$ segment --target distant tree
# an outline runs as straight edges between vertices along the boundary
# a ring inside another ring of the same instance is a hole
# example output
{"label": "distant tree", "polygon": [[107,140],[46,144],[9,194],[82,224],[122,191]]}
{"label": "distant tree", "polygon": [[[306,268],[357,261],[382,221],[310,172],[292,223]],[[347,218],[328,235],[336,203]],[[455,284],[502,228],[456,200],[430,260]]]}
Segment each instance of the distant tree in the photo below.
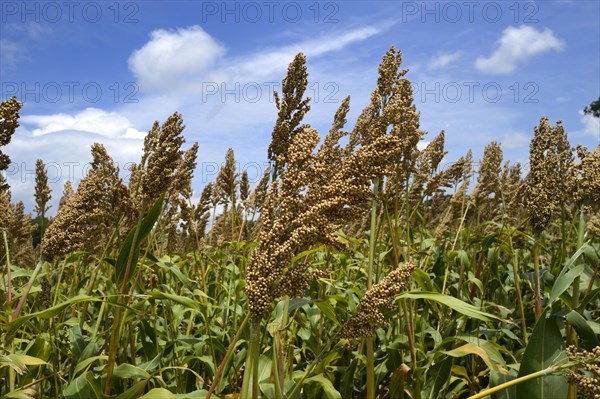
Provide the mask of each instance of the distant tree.
{"label": "distant tree", "polygon": [[593,117],[600,118],[600,96],[599,99],[595,101],[594,100],[591,104],[584,108],[584,114],[591,114]]}

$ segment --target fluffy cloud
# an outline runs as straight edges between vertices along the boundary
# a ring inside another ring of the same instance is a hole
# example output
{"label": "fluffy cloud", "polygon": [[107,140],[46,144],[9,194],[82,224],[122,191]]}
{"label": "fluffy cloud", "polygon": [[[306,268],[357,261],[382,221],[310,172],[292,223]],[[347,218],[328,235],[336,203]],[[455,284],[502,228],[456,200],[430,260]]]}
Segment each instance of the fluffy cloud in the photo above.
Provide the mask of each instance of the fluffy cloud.
{"label": "fluffy cloud", "polygon": [[598,143],[600,144],[600,118],[593,117],[592,115],[584,115],[582,111],[580,111],[581,116],[580,121],[584,126],[584,132],[589,135],[598,139]]}
{"label": "fluffy cloud", "polygon": [[94,108],[88,108],[80,112],[72,114],[63,113],[47,115],[23,115],[20,119],[21,125],[6,150],[10,155],[13,162],[5,174],[15,198],[22,199],[30,210],[33,206],[32,192],[35,176],[35,162],[39,157],[47,164],[50,188],[54,191],[52,204],[56,205],[65,180],[70,180],[76,183],[87,173],[91,145],[96,142],[102,143],[121,169],[123,177],[127,178],[128,166],[133,162],[137,162],[141,156],[144,133],[135,129],[127,118],[117,113]]}
{"label": "fluffy cloud", "polygon": [[479,57],[475,63],[475,67],[482,72],[494,74],[507,74],[512,72],[516,69],[518,65],[524,63],[534,56],[544,53],[551,50],[560,51],[565,48],[565,42],[556,37],[550,29],[539,31],[532,27],[524,25],[520,27],[509,27],[504,30],[501,37],[498,42],[498,48],[488,57]]}
{"label": "fluffy cloud", "polygon": [[12,162],[4,173],[10,185],[14,200],[23,200],[28,210],[34,208],[33,189],[35,182],[35,163],[38,158],[43,159],[48,171],[49,185],[53,193],[51,214],[55,213],[65,181],[70,180],[76,185],[89,169],[89,162],[91,161],[90,148],[93,143],[98,142],[104,145],[109,153],[121,169],[122,178],[128,179],[128,168],[131,163],[139,161],[142,150],[142,140],[127,138],[126,132],[117,137],[108,137],[93,133],[67,129],[37,136],[27,129],[27,124],[21,120],[22,125],[16,132],[11,142],[6,148],[6,152],[10,155]]}
{"label": "fluffy cloud", "polygon": [[439,53],[430,59],[428,66],[429,69],[439,69],[445,67],[451,63],[456,61],[460,58],[462,54],[460,51],[458,51],[451,53]]}
{"label": "fluffy cloud", "polygon": [[26,124],[36,126],[32,131],[32,136],[39,136],[64,131],[78,131],[92,133],[107,137],[112,137],[135,138],[140,139],[144,137],[145,133],[136,130],[127,118],[114,112],[109,112],[95,108],[88,108],[73,115],[63,113],[48,115],[27,115],[22,117],[21,121]]}
{"label": "fluffy cloud", "polygon": [[133,52],[128,61],[130,69],[137,78],[142,89],[165,88],[177,83],[182,84],[186,78],[206,72],[225,54],[225,47],[219,43],[199,26],[195,25],[187,28],[180,28],[174,31],[161,29],[153,31],[150,35],[150,40],[143,46]]}
{"label": "fluffy cloud", "polygon": [[253,55],[234,56],[226,57],[226,48],[199,26],[195,25],[171,31],[161,29],[151,32],[149,41],[140,48],[134,51],[129,58],[129,68],[138,80],[141,90],[169,92],[179,95],[191,95],[198,96],[216,83],[227,82],[264,82],[273,78],[280,80],[288,65],[297,53],[302,51],[309,57],[315,57],[343,49],[351,44],[365,40],[381,32],[386,28],[363,27],[272,49],[264,49]]}
{"label": "fluffy cloud", "polygon": [[528,148],[529,142],[530,144],[531,137],[526,134],[518,132],[513,133],[509,133],[504,135],[501,141],[502,147],[504,149],[519,149]]}

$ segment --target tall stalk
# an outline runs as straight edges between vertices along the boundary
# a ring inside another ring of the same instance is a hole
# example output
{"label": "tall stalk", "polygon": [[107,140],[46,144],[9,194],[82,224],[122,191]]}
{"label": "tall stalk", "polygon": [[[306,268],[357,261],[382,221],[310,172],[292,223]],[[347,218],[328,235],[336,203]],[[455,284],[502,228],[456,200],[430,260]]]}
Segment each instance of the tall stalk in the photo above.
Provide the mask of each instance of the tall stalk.
{"label": "tall stalk", "polygon": [[11,270],[10,253],[8,241],[7,234],[4,229],[2,232],[5,247],[7,272],[7,289],[6,287],[7,295],[7,307],[10,306],[10,302],[12,301],[12,285]]}
{"label": "tall stalk", "polygon": [[237,331],[230,344],[226,353],[217,370],[212,383],[206,396],[206,399],[210,399],[220,379],[222,373],[224,369],[227,364],[232,359],[231,355],[247,324],[250,319],[250,313],[248,313],[242,322]]}
{"label": "tall stalk", "polygon": [[[578,231],[577,240],[577,251],[584,245],[585,225],[585,220],[583,206],[582,206],[579,213]],[[578,274],[573,281],[572,309],[578,312],[579,302],[580,276]],[[567,325],[567,345],[577,345],[577,334],[572,325]],[[569,385],[567,399],[577,399],[577,385],[572,382]],[[578,366],[574,366],[572,370],[576,372]]]}
{"label": "tall stalk", "polygon": [[524,308],[522,300],[522,295],[520,285],[519,273],[518,266],[518,258],[513,247],[512,240],[512,236],[510,239],[511,250],[513,254],[513,278],[515,286],[517,298],[517,302],[519,309],[521,326],[521,330],[523,335],[523,339],[526,346],[528,341],[527,330]]}
{"label": "tall stalk", "polygon": [[258,399],[258,368],[260,353],[260,345],[259,341],[260,333],[260,318],[252,317],[250,328],[250,336],[248,352],[246,362],[242,387],[240,395],[241,398]]}
{"label": "tall stalk", "polygon": [[[373,284],[373,267],[376,247],[377,215],[377,199],[379,187],[379,180],[375,179],[373,182],[373,193],[374,197],[371,204],[371,219],[369,243],[369,250],[367,276],[367,289],[371,288]],[[373,343],[374,335],[366,338],[366,342],[367,360],[366,364],[367,382],[367,399],[375,399],[375,393],[374,350]]]}
{"label": "tall stalk", "polygon": [[540,278],[539,267],[539,253],[540,239],[541,233],[537,232],[535,234],[533,252],[534,274],[534,288],[535,310],[535,316],[536,322],[540,318],[542,313],[541,298]]}
{"label": "tall stalk", "polygon": [[[107,375],[105,385],[105,394],[110,396],[112,388],[112,381],[121,330],[124,311],[121,305],[116,309],[116,313],[112,329],[109,347],[109,356],[107,364]],[[129,252],[126,265],[124,278],[121,287],[119,287],[120,292],[116,299],[119,305],[126,304],[124,297],[127,293],[128,289],[128,282],[132,271],[134,260],[136,250],[135,248],[129,248]],[[145,199],[140,208],[137,224],[133,235],[132,246],[136,246],[141,229],[144,212],[146,206]],[[115,282],[117,280],[115,276]]]}

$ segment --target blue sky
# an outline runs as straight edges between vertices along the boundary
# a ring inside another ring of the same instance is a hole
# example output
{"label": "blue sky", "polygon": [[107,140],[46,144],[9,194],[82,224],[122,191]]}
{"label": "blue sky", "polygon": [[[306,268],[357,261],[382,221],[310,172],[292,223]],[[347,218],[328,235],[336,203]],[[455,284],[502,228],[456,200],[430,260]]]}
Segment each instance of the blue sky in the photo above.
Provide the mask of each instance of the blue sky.
{"label": "blue sky", "polygon": [[15,200],[22,200],[32,209],[35,159],[42,158],[47,163],[55,205],[66,179],[77,181],[84,175],[92,142],[102,142],[126,174],[127,163],[139,161],[144,134],[155,120],[162,121],[176,110],[185,117],[187,146],[196,141],[201,145],[194,185],[198,193],[206,181],[212,181],[228,147],[232,147],[241,166],[255,179],[263,168],[276,112],[271,90],[277,89],[294,54],[302,50],[308,58],[309,86],[307,94],[315,99],[305,121],[325,134],[343,97],[351,95],[350,129],[376,83],[378,63],[391,44],[400,50],[415,92],[415,100],[428,141],[444,128],[449,163],[472,148],[476,161],[491,140],[501,141],[506,159],[527,163],[529,141],[541,116],[563,121],[572,143],[596,147],[600,141],[599,119],[581,115],[582,108],[600,95],[600,1],[571,1],[422,1],[226,2],[216,1],[68,2],[0,1],[0,100],[16,95],[24,104],[20,127],[5,151],[14,162],[6,173]]}

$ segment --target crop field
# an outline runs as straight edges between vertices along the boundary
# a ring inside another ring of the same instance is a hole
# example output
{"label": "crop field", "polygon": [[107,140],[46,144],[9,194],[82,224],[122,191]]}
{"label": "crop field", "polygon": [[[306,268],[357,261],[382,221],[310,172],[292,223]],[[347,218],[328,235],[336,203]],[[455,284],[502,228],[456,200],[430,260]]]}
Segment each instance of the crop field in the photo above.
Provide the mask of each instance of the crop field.
{"label": "crop field", "polygon": [[[143,140],[143,153],[127,179],[101,142],[91,146],[91,166],[76,187],[67,182],[61,194],[49,190],[47,168],[42,158],[35,164],[35,214],[26,214],[23,202],[13,201],[7,180],[0,174],[0,396],[4,398],[58,398],[385,399],[553,399],[600,398],[600,150],[570,143],[564,123],[543,117],[534,121],[527,166],[504,159],[501,144],[491,141],[478,161],[467,148],[458,162],[446,163],[445,132],[429,132],[427,146],[419,146],[426,133],[420,129],[420,115],[400,51],[392,47],[383,55],[367,106],[356,120],[348,120],[350,97],[341,102],[328,131],[318,131],[304,121],[312,104],[307,92],[310,80],[304,53],[291,59],[274,101],[277,112],[267,153],[270,166],[256,182],[236,166],[235,151],[229,150],[215,180],[206,184],[198,200],[192,198],[192,179],[197,169],[198,144],[187,145],[184,119],[178,112],[154,124]],[[0,103],[0,170],[7,170],[11,154],[5,148],[19,124],[23,104],[15,97]],[[63,195],[53,217],[47,215],[50,198]]]}

